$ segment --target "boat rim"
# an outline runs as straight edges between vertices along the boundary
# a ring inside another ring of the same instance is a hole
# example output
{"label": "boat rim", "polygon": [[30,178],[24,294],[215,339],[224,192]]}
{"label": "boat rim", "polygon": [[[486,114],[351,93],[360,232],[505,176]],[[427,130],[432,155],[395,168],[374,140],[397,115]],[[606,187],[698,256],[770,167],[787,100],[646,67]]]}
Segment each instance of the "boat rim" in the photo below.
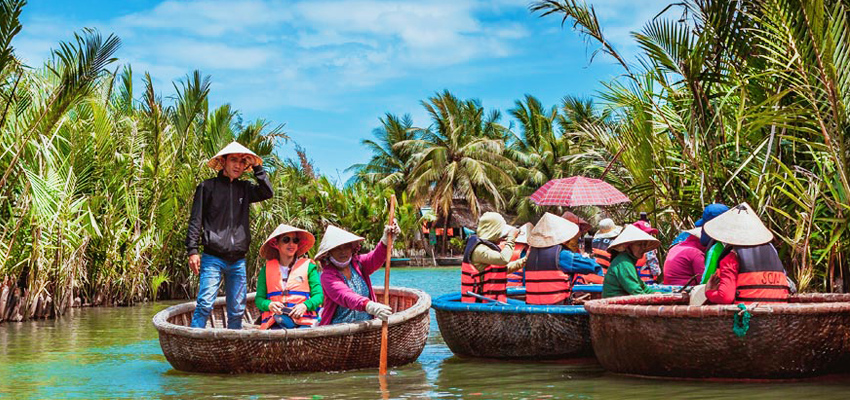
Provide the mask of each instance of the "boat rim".
{"label": "boat rim", "polygon": [[[168,322],[168,318],[194,310],[196,302],[192,301],[170,306],[156,314],[153,318],[153,323],[158,332],[200,339],[231,339],[254,340],[274,340],[341,336],[381,329],[382,321],[378,319],[353,323],[347,323],[319,326],[308,329],[252,330],[235,330],[223,328],[193,328]],[[398,325],[407,321],[412,320],[427,312],[431,305],[431,297],[425,292],[418,289],[399,287],[390,287],[390,294],[399,294],[404,293],[416,296],[417,300],[412,306],[400,312],[391,314],[388,321],[389,326]],[[225,297],[217,297],[213,307],[224,304]]]}
{"label": "boat rim", "polygon": [[[461,292],[455,292],[440,296],[433,301],[431,307],[439,311],[463,311],[518,314],[550,314],[573,315],[588,315],[583,306],[579,305],[538,305],[516,304],[501,305],[494,303],[461,303]],[[520,295],[525,293],[525,288],[510,288],[507,295]]]}
{"label": "boat rim", "polygon": [[[592,315],[614,315],[640,317],[698,318],[707,317],[726,317],[742,311],[737,304],[692,306],[685,304],[643,304],[647,301],[686,301],[689,297],[684,293],[668,293],[662,294],[657,293],[631,296],[624,296],[592,300],[585,303],[586,310]],[[805,294],[792,295],[791,299],[798,299],[809,300],[805,302],[771,303],[759,303],[754,307],[748,304],[746,311],[754,315],[791,315],[822,314],[850,312],[850,294],[828,293],[809,293]]]}

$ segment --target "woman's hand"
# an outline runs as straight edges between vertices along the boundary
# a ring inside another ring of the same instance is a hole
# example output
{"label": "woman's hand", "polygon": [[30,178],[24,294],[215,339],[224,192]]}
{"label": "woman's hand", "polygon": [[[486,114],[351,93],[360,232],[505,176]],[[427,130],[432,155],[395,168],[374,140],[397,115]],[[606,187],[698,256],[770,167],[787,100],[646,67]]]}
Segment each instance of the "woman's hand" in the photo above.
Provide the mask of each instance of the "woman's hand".
{"label": "woman's hand", "polygon": [[706,285],[706,290],[714,290],[718,289],[720,283],[720,279],[719,275],[715,274],[711,276],[711,277]]}
{"label": "woman's hand", "polygon": [[299,303],[290,310],[289,316],[295,319],[302,317],[307,310],[307,306],[302,303]]}
{"label": "woman's hand", "polygon": [[388,236],[391,235],[396,236],[401,233],[396,219],[393,219],[392,223],[388,225],[385,225],[384,233],[380,241],[386,245],[388,244]]}
{"label": "woman's hand", "polygon": [[280,302],[272,301],[269,306],[269,310],[273,313],[277,315],[281,315],[285,306],[282,302]]}

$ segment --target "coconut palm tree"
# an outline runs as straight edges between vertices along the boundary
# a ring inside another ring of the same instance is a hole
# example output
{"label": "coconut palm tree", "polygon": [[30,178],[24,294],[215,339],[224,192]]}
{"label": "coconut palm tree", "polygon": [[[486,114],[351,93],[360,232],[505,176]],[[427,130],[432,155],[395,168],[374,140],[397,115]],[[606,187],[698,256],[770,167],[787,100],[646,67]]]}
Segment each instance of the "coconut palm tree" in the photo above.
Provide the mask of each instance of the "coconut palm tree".
{"label": "coconut palm tree", "polygon": [[411,167],[410,162],[411,154],[418,150],[411,146],[398,146],[399,143],[418,139],[419,130],[413,127],[413,122],[410,114],[405,114],[402,118],[387,112],[384,117],[380,118],[381,126],[374,129],[372,133],[377,140],[365,139],[360,142],[372,152],[372,157],[367,164],[354,164],[345,171],[353,171],[355,180],[361,180],[372,183],[378,183],[392,187],[399,195],[406,189]]}
{"label": "coconut palm tree", "polygon": [[432,118],[433,126],[422,130],[421,138],[399,142],[398,146],[405,151],[416,150],[410,161],[412,165],[408,190],[414,202],[418,204],[428,202],[437,214],[445,219],[446,225],[450,227],[453,202],[459,200],[467,203],[475,218],[480,214],[482,201],[486,199],[498,209],[503,209],[507,203],[500,190],[515,183],[511,174],[515,164],[504,155],[506,129],[498,124],[500,114],[492,112],[486,116],[480,103],[474,100],[461,101],[447,90],[421,102]]}

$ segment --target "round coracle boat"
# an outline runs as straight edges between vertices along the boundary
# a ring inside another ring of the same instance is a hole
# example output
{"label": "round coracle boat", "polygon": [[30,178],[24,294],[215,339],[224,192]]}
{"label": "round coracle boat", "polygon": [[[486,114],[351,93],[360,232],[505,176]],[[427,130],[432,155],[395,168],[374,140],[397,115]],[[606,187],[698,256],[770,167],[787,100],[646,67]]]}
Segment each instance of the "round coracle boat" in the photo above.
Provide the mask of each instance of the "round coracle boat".
{"label": "round coracle boat", "polygon": [[[180,371],[214,373],[276,373],[300,371],[336,371],[378,367],[381,343],[381,321],[377,319],[368,321],[289,330],[260,330],[252,323],[260,314],[254,303],[254,292],[248,295],[242,331],[225,329],[226,323],[225,301],[222,296],[216,300],[206,329],[189,328],[196,302],[185,303],[169,307],[154,316],[153,323],[159,333],[159,339],[165,357],[174,368]],[[398,287],[390,289],[390,304],[393,310],[388,322],[388,366],[399,366],[416,361],[424,348],[429,329],[429,316],[430,298],[424,291]],[[378,298],[382,299],[383,288],[375,288]]]}
{"label": "round coracle boat", "polygon": [[[508,305],[501,305],[494,303],[463,303],[459,292],[442,296],[436,299],[432,306],[436,311],[436,318],[442,336],[451,351],[462,356],[504,359],[557,359],[592,356],[587,313],[582,306],[554,306],[528,305],[521,301],[508,298]],[[524,296],[525,288],[508,290],[509,296]]]}
{"label": "round coracle boat", "polygon": [[793,379],[842,372],[850,365],[850,294],[805,294],[790,296],[788,303],[754,303],[743,310],[736,305],[718,305],[688,306],[689,295],[683,294],[658,294],[618,297],[586,302],[585,307],[589,314],[593,347],[598,360],[605,369],[616,373],[662,377],[705,379]]}

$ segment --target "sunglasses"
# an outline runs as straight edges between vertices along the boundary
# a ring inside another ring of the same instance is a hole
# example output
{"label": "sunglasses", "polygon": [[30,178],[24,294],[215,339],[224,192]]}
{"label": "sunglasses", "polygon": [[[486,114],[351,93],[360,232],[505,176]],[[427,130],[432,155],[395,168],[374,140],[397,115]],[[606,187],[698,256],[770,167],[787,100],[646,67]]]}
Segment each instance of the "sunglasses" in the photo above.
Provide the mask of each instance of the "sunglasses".
{"label": "sunglasses", "polygon": [[286,244],[290,243],[291,241],[293,244],[297,244],[302,240],[298,237],[293,238],[288,236],[285,236],[279,239],[279,243]]}

